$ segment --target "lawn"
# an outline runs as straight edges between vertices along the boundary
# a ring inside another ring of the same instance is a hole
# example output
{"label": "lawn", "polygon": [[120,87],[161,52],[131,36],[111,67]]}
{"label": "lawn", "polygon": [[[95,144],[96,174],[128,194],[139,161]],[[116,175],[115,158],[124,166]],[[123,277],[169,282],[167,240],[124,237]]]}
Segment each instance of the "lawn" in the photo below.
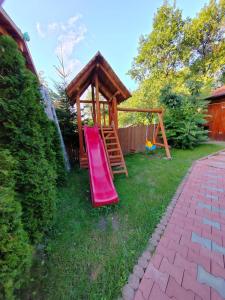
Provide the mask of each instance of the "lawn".
{"label": "lawn", "polygon": [[172,150],[173,159],[169,161],[155,156],[147,156],[143,154],[135,154],[126,156],[126,161],[129,173],[129,179],[124,176],[116,177],[115,184],[120,200],[119,204],[115,206],[93,209],[90,203],[89,182],[87,170],[79,170],[78,167],[70,174],[67,186],[59,190],[56,222],[48,241],[48,245],[44,255],[42,250],[37,260],[39,267],[34,267],[30,287],[26,291],[32,299],[96,299],[96,300],[117,298],[141,252],[145,249],[149,238],[180,182],[193,161],[208,154],[219,150],[223,146],[207,144],[200,146],[193,150]]}

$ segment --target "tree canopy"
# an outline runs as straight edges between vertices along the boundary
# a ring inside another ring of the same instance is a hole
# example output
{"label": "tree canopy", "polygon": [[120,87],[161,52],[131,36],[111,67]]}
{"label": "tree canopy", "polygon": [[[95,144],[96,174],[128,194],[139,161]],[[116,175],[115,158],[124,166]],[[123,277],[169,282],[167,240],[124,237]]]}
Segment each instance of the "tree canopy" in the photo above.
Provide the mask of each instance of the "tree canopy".
{"label": "tree canopy", "polygon": [[[224,82],[225,64],[225,0],[210,0],[208,4],[204,6],[194,18],[184,18],[180,9],[176,7],[175,2],[172,6],[168,1],[164,1],[163,5],[158,9],[154,17],[152,30],[148,35],[140,37],[137,56],[133,60],[132,66],[129,72],[130,76],[138,82],[138,88],[133,94],[132,98],[126,102],[126,106],[141,107],[155,107],[159,105],[160,90],[168,84],[172,85],[176,92],[181,93],[191,94],[190,86],[199,87],[202,94],[207,93],[211,88],[219,86]],[[121,124],[129,124],[132,117],[128,114],[121,114]],[[143,117],[134,117],[132,121],[136,123],[143,121]]]}

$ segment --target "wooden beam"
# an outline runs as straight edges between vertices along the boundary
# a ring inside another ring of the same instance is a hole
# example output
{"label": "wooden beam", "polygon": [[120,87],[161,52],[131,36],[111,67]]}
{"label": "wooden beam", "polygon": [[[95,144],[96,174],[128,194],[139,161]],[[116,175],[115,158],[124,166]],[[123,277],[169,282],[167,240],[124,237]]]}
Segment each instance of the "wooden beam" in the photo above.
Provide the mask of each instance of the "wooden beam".
{"label": "wooden beam", "polygon": [[92,104],[93,114],[93,119],[95,125],[96,123],[96,116],[95,103],[95,99],[94,86],[95,85],[91,84],[91,88],[92,98],[92,102],[91,100]]}
{"label": "wooden beam", "polygon": [[[93,103],[92,100],[88,100],[84,99],[79,101],[81,102],[79,103],[88,104],[92,104]],[[110,105],[109,104],[107,101],[99,101],[100,104]],[[93,102],[96,103],[96,101]]]}
{"label": "wooden beam", "polygon": [[126,96],[124,92],[117,83],[112,76],[109,75],[109,71],[108,73],[102,65],[99,66],[99,67],[102,71],[109,79],[113,84],[115,88],[119,91],[120,91],[121,95],[122,94],[125,98]]}
{"label": "wooden beam", "polygon": [[95,81],[96,95],[95,94],[96,98],[96,109],[97,125],[100,126],[101,126],[101,114],[100,110],[99,95],[99,83],[98,76],[96,73],[95,77]]}
{"label": "wooden beam", "polygon": [[117,107],[118,112],[119,111],[130,112],[138,112],[153,113],[162,113],[163,111],[164,110],[160,108],[154,109],[149,109],[133,108]]}
{"label": "wooden beam", "polygon": [[106,126],[106,122],[105,111],[105,105],[103,102],[103,122],[104,126]]}
{"label": "wooden beam", "polygon": [[84,155],[84,143],[83,139],[82,124],[81,116],[80,103],[80,97],[78,94],[76,98],[77,112],[77,123],[78,127],[79,141],[79,148],[80,156]]}
{"label": "wooden beam", "polygon": [[158,113],[158,115],[159,123],[162,135],[163,140],[166,153],[168,159],[171,159],[171,156],[167,140],[164,126],[163,122],[163,118],[162,113]]}
{"label": "wooden beam", "polygon": [[117,101],[116,97],[113,97],[112,101],[113,109],[113,118],[116,131],[118,130],[118,116],[117,105]]}

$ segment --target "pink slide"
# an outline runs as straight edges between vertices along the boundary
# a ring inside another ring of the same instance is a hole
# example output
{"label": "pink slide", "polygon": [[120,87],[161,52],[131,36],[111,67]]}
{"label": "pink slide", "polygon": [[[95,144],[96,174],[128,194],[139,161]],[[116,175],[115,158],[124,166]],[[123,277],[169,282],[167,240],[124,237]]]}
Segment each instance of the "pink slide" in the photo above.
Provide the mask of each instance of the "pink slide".
{"label": "pink slide", "polygon": [[112,204],[118,203],[118,196],[114,186],[109,167],[104,147],[103,142],[99,133],[99,130],[97,126],[89,127],[84,125],[84,134],[85,138],[89,164],[90,183],[91,189],[92,203],[93,207],[97,207]]}

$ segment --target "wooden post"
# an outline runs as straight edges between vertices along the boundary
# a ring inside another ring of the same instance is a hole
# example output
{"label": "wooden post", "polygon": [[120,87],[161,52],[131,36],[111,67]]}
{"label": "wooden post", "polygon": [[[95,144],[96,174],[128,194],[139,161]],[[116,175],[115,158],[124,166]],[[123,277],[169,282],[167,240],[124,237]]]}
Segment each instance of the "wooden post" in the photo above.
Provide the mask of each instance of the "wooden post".
{"label": "wooden post", "polygon": [[168,159],[171,159],[170,151],[169,148],[165,132],[165,128],[164,127],[162,113],[158,113],[158,117],[161,130],[164,144],[165,149],[166,153]]}
{"label": "wooden post", "polygon": [[78,94],[76,98],[77,112],[77,123],[78,127],[79,141],[79,148],[80,156],[84,155],[84,143],[83,138],[82,123],[81,116],[80,101],[80,97]]}
{"label": "wooden post", "polygon": [[109,126],[113,125],[112,124],[112,102],[109,102],[108,108],[109,120]]}
{"label": "wooden post", "polygon": [[105,111],[105,105],[103,102],[103,122],[104,126],[106,126],[106,122]]}
{"label": "wooden post", "polygon": [[113,119],[116,131],[118,130],[118,116],[117,105],[117,101],[116,97],[113,97],[112,101],[113,107]]}
{"label": "wooden post", "polygon": [[96,117],[95,102],[95,97],[94,90],[94,86],[92,83],[91,88],[92,96],[92,100],[93,114],[93,121],[95,125],[96,123]]}
{"label": "wooden post", "polygon": [[98,76],[96,73],[95,77],[95,81],[96,95],[96,107],[97,121],[97,125],[100,126],[101,126],[101,114],[100,110],[99,95],[99,87]]}

